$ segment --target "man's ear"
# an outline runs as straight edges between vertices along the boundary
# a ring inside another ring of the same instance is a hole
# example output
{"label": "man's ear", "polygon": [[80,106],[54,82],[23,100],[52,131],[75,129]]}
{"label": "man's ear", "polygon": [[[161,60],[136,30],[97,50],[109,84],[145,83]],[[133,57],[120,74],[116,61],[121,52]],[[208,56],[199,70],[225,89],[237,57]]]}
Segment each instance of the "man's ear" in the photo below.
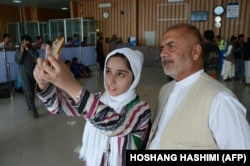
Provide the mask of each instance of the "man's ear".
{"label": "man's ear", "polygon": [[195,44],[193,47],[192,54],[193,60],[196,61],[200,58],[202,58],[202,48],[200,44]]}

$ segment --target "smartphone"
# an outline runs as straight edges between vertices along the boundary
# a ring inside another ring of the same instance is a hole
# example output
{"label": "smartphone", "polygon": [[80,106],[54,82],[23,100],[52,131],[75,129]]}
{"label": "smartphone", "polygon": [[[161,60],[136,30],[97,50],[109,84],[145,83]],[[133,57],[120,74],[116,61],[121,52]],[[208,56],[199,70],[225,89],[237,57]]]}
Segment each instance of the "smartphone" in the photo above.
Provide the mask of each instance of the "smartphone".
{"label": "smartphone", "polygon": [[61,37],[57,37],[52,43],[51,50],[51,55],[58,59],[58,56],[60,52],[65,39],[64,36],[59,36]]}

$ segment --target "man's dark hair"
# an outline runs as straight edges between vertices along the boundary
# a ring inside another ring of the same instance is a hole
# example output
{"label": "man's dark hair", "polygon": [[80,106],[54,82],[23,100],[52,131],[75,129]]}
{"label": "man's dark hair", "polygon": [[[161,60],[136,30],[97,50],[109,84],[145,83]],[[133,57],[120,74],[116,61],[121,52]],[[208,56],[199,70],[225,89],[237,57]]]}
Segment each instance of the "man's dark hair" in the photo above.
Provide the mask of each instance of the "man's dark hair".
{"label": "man's dark hair", "polygon": [[69,60],[65,60],[65,64],[70,63],[72,62]]}
{"label": "man's dark hair", "polygon": [[67,41],[72,40],[74,39],[71,37],[69,37],[68,36]]}
{"label": "man's dark hair", "polygon": [[205,31],[204,32],[204,37],[209,41],[210,41],[214,42],[215,36],[213,31],[211,30],[207,30]]}
{"label": "man's dark hair", "polygon": [[234,42],[232,41],[237,40],[237,37],[235,36],[231,36],[230,42]]}
{"label": "man's dark hair", "polygon": [[37,41],[42,38],[44,37],[41,36],[37,36],[36,38],[36,42]]}
{"label": "man's dark hair", "polygon": [[26,34],[27,35],[23,35],[21,38],[21,41],[25,40],[29,41],[33,41],[32,40],[31,36],[30,36]]}
{"label": "man's dark hair", "polygon": [[52,44],[53,43],[49,40],[47,40],[46,43],[47,44],[51,46]]}
{"label": "man's dark hair", "polygon": [[11,35],[7,33],[4,33],[3,35],[3,39],[7,38],[5,37],[10,37]]}
{"label": "man's dark hair", "polygon": [[79,59],[77,57],[73,57],[72,60],[72,62],[74,62]]}
{"label": "man's dark hair", "polygon": [[238,37],[238,39],[243,38],[244,38],[244,34],[239,34]]}
{"label": "man's dark hair", "polygon": [[221,36],[219,35],[216,36],[217,39],[221,39]]}

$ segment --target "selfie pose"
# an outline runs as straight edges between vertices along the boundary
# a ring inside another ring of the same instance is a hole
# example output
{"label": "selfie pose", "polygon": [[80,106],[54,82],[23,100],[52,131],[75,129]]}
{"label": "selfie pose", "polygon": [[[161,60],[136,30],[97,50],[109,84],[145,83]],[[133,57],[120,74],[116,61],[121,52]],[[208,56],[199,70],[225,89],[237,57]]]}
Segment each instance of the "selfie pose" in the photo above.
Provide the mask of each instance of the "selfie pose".
{"label": "selfie pose", "polygon": [[[145,101],[141,101],[135,90],[139,82],[144,58],[142,53],[128,48],[122,48],[115,50],[108,54],[105,62],[104,73],[104,80],[105,92],[100,92],[96,94],[92,94],[79,83],[72,75],[72,74],[62,61],[58,60],[51,56],[46,60],[39,58],[38,63],[34,72],[34,75],[38,83],[37,91],[39,96],[49,111],[53,114],[60,114],[70,116],[81,116],[87,119],[84,131],[82,147],[80,151],[80,158],[85,160],[87,166],[112,165],[118,166],[126,164],[126,149],[145,149],[148,137],[148,133],[150,129],[151,117],[151,112],[149,106]],[[62,94],[60,88],[70,95],[73,101],[69,100]]]}

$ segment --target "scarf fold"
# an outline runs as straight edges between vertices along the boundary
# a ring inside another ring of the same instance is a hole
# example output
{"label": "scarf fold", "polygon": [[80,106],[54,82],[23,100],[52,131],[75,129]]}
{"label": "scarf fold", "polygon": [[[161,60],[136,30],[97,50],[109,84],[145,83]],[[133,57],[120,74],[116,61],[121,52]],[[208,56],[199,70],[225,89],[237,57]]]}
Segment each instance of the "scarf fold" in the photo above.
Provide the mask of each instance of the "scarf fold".
{"label": "scarf fold", "polygon": [[[110,142],[110,147],[111,151],[109,155],[108,161],[111,166],[116,166],[121,165],[121,160],[122,154],[119,150],[120,145],[119,144],[119,137],[110,137],[105,135],[101,133],[99,129],[97,129],[94,125],[87,121],[85,126],[82,143],[82,148],[80,149],[80,153],[79,158],[86,160],[88,166],[99,166],[103,163],[101,163],[103,155],[107,152],[109,144]],[[116,113],[121,113],[121,112],[131,100],[133,100],[136,96],[135,88],[136,88],[140,80],[140,77],[144,58],[143,54],[139,51],[128,48],[120,48],[122,49],[117,49],[109,53],[105,60],[104,73],[104,78],[106,71],[106,67],[108,59],[117,53],[123,54],[128,60],[130,64],[134,77],[133,83],[128,90],[124,93],[118,96],[112,96],[108,93],[105,81],[104,82],[105,91],[100,98],[100,101],[114,109]]]}

